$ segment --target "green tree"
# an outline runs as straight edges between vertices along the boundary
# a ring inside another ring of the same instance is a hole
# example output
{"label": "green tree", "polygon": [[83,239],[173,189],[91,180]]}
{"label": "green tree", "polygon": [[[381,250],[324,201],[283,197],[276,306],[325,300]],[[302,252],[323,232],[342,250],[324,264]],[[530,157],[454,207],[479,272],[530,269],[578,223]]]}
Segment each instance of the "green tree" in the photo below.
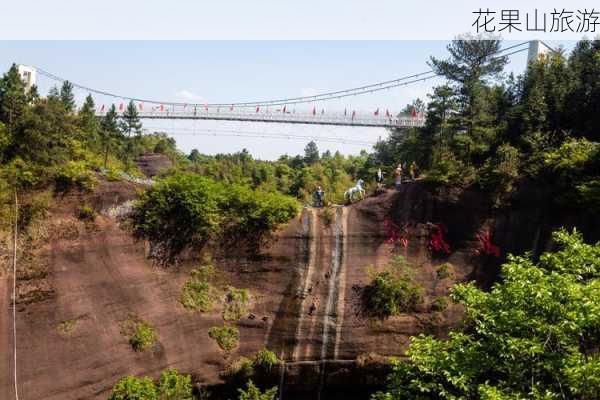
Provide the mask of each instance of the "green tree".
{"label": "green tree", "polygon": [[0,121],[5,123],[9,136],[13,136],[16,127],[26,112],[28,100],[25,91],[25,86],[20,76],[16,65],[12,64],[11,68],[3,76],[0,80]]}
{"label": "green tree", "polygon": [[68,81],[64,81],[61,87],[59,97],[61,102],[65,108],[70,114],[75,108],[75,102],[73,90],[73,85]]}
{"label": "green tree", "polygon": [[191,379],[190,375],[180,375],[176,369],[169,369],[161,373],[158,390],[158,400],[193,400]]}
{"label": "green tree", "polygon": [[447,48],[450,55],[450,59],[444,60],[431,57],[430,65],[435,72],[445,77],[456,85],[457,98],[460,108],[459,121],[462,128],[467,130],[468,135],[473,138],[482,134],[475,131],[485,126],[487,121],[486,83],[487,79],[494,78],[501,72],[508,61],[507,57],[496,55],[500,50],[501,44],[500,40],[467,34],[459,37],[453,41]]}
{"label": "green tree", "polygon": [[104,168],[107,167],[109,152],[114,143],[118,137],[119,133],[118,122],[118,117],[115,105],[113,104],[108,111],[102,120],[100,130],[102,146],[104,150]]}
{"label": "green tree", "polygon": [[98,138],[99,131],[100,127],[99,121],[95,114],[95,104],[93,99],[91,95],[88,95],[78,115],[79,119],[79,125],[86,136],[87,141],[91,142],[95,144]]}
{"label": "green tree", "polygon": [[304,162],[309,165],[311,165],[316,163],[320,160],[319,151],[317,145],[314,141],[310,141],[306,146],[304,150]]}
{"label": "green tree", "polygon": [[239,395],[238,400],[274,400],[277,393],[277,387],[273,387],[263,392],[251,381],[248,381],[246,389],[238,389]]}
{"label": "green tree", "polygon": [[131,376],[127,376],[119,381],[113,388],[111,395],[110,395],[109,400],[158,400],[156,387],[154,383],[151,379],[146,377],[142,378]]}
{"label": "green tree", "polygon": [[4,162],[8,156],[7,151],[11,145],[12,139],[9,135],[6,127],[1,121],[0,123],[0,164]]}
{"label": "green tree", "polygon": [[[125,159],[126,168],[130,169],[130,159],[133,152],[134,148],[137,143],[142,131],[142,126],[137,108],[134,102],[130,100],[123,114],[119,124],[119,127],[121,131],[126,138]],[[132,139],[132,134],[135,135]]]}
{"label": "green tree", "polygon": [[501,280],[488,291],[479,290],[473,283],[459,284],[452,291],[452,298],[465,306],[466,328],[463,332],[452,332],[446,341],[423,335],[413,338],[408,353],[409,361],[395,363],[388,392],[375,394],[374,399],[555,399],[599,399],[600,393],[600,244],[592,245],[585,244],[580,234],[561,231],[554,233],[553,239],[560,247],[559,251],[542,255],[537,263],[529,257],[512,257],[503,265]]}

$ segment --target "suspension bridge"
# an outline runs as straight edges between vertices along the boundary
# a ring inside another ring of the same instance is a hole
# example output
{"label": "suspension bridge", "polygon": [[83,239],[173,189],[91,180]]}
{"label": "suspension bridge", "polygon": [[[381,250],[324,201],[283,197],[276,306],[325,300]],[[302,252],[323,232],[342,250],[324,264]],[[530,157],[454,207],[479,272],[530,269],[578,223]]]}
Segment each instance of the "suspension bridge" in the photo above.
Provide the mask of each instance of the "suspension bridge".
{"label": "suspension bridge", "polygon": [[[74,88],[109,100],[120,118],[126,115],[127,103],[133,102],[139,118],[145,120],[192,120],[233,121],[255,123],[296,124],[394,129],[420,127],[424,126],[425,120],[422,110],[414,110],[408,113],[394,113],[387,109],[377,109],[369,111],[359,110],[329,111],[315,105],[327,101],[374,93],[429,80],[440,76],[434,70],[428,70],[423,72],[394,79],[342,90],[327,92],[311,96],[294,97],[244,102],[192,104],[178,102],[160,101],[131,97],[92,88],[70,81]],[[545,43],[538,41],[520,43],[506,47],[497,52],[493,57],[508,57],[521,52],[528,51],[528,61],[551,49]],[[61,83],[67,80],[40,68],[23,66],[19,66],[23,78],[29,86],[34,83],[37,76],[42,76],[56,83]],[[109,110],[103,105],[95,111],[98,118],[104,118]],[[231,136],[233,132],[222,132],[215,130],[205,134]],[[296,105],[309,105],[308,111],[296,111]],[[290,138],[295,135],[282,134],[271,137]],[[267,137],[254,133],[254,137]]]}

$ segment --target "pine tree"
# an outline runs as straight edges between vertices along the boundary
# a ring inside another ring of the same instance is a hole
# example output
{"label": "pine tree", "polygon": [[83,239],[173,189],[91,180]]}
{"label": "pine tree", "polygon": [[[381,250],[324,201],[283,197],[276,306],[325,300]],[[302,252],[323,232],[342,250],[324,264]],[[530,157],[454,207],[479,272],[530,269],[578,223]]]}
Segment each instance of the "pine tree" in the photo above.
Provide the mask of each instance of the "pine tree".
{"label": "pine tree", "polygon": [[79,121],[79,125],[81,128],[88,141],[95,142],[97,138],[99,128],[99,124],[98,120],[95,115],[95,104],[93,99],[91,95],[88,95],[78,115]]}
{"label": "pine tree", "polygon": [[111,146],[116,137],[119,133],[118,120],[118,116],[115,105],[113,104],[108,111],[104,117],[101,122],[101,129],[100,129],[103,148],[104,148],[104,167],[107,168],[108,157]]}
{"label": "pine tree", "polygon": [[472,135],[479,122],[485,118],[486,107],[485,96],[485,84],[487,79],[496,77],[501,72],[508,61],[507,57],[497,56],[501,44],[500,40],[486,38],[482,36],[464,35],[454,40],[447,48],[451,56],[448,60],[443,60],[432,57],[429,64],[435,72],[445,77],[450,81],[457,85],[458,99],[461,105],[462,126]]}
{"label": "pine tree", "polygon": [[125,136],[130,137],[134,134],[136,135],[140,135],[142,131],[142,124],[140,121],[139,114],[136,106],[134,102],[130,101],[125,111],[122,116],[119,126],[121,130]]}
{"label": "pine tree", "polygon": [[24,84],[18,72],[17,66],[14,63],[9,70],[0,80],[0,121],[5,123],[8,134],[12,136],[18,123],[25,113],[28,101]]}
{"label": "pine tree", "polygon": [[73,89],[73,85],[68,81],[64,81],[60,91],[60,95],[59,96],[61,101],[68,112],[72,112],[75,108],[75,103]]}
{"label": "pine tree", "polygon": [[320,158],[319,155],[319,151],[317,145],[314,141],[310,141],[306,146],[304,150],[304,161],[305,163],[310,165],[318,162]]}
{"label": "pine tree", "polygon": [[[126,168],[129,169],[130,165],[130,160],[132,153],[142,131],[142,126],[136,106],[134,102],[130,101],[123,115],[119,125],[121,132],[127,137],[126,141],[125,158]],[[134,138],[132,138],[132,134],[136,134]]]}
{"label": "pine tree", "polygon": [[[434,145],[435,141],[437,145],[436,155],[440,156],[444,148],[448,146],[452,139],[455,130],[453,126],[454,122],[454,117],[458,109],[454,91],[449,85],[444,85],[433,88],[433,94],[428,95],[430,100],[427,106],[426,125],[425,123],[424,135],[428,140],[431,149]],[[429,161],[433,161],[431,158]]]}

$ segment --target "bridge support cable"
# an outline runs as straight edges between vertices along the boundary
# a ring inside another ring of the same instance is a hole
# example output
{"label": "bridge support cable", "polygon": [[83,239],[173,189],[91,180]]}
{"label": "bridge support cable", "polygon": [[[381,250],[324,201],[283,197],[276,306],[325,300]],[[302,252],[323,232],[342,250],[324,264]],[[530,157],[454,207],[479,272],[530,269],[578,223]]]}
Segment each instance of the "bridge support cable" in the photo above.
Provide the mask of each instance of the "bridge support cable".
{"label": "bridge support cable", "polygon": [[[230,107],[243,108],[261,106],[280,106],[307,103],[311,103],[365,94],[368,94],[434,78],[438,76],[431,68],[430,70],[394,79],[342,90],[327,92],[311,96],[292,97],[276,99],[256,101],[238,102],[229,102],[198,104],[190,103],[161,101],[125,96],[105,91],[99,90],[76,83],[71,82],[75,88],[99,95],[121,100],[165,106],[178,106],[183,107],[187,106],[208,107]],[[493,54],[497,57],[507,57],[521,51],[528,51],[527,47],[508,54],[502,54],[509,50],[515,49],[524,45],[529,45],[528,40],[502,49]],[[63,82],[67,80],[35,66],[39,74],[58,82]]]}

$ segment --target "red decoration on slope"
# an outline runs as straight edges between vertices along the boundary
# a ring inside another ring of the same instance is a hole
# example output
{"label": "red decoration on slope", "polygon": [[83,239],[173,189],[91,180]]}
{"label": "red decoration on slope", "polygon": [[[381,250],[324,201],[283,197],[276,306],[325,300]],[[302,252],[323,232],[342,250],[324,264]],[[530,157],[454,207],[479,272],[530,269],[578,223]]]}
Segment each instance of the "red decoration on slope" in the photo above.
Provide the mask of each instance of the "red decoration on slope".
{"label": "red decoration on slope", "polygon": [[388,244],[400,245],[405,248],[408,246],[408,224],[404,223],[401,227],[390,219],[386,219],[384,222],[384,226],[386,229],[386,234],[387,238],[385,243]]}
{"label": "red decoration on slope", "polygon": [[476,237],[479,242],[480,248],[474,252],[478,255],[480,254],[493,255],[496,257],[500,257],[500,248],[492,243],[491,234],[488,230],[477,233]]}
{"label": "red decoration on slope", "polygon": [[432,254],[443,254],[447,255],[450,254],[450,247],[445,238],[447,231],[446,227],[443,224],[440,223],[436,224],[431,224],[430,226],[431,228],[429,242],[428,246],[429,250]]}

